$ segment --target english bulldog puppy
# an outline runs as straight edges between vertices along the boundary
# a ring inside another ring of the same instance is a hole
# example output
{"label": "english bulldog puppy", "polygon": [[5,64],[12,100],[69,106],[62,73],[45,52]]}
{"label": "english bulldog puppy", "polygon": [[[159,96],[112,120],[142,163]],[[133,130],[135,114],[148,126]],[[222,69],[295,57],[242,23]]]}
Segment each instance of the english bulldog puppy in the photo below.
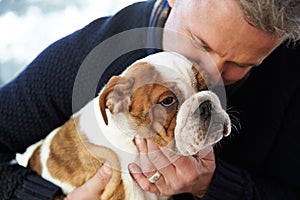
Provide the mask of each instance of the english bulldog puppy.
{"label": "english bulldog puppy", "polygon": [[104,200],[109,199],[165,199],[169,198],[144,191],[133,181],[127,169],[129,163],[137,161],[138,152],[133,140],[136,136],[152,141],[162,148],[166,147],[180,155],[193,155],[218,142],[224,136],[230,134],[231,126],[227,113],[222,109],[219,99],[216,94],[208,90],[204,77],[189,60],[179,54],[168,52],[163,52],[149,56],[134,63],[119,76],[113,76],[97,97],[91,101],[62,126],[54,130],[43,140],[29,147],[24,155],[28,161],[28,166],[44,178],[61,187],[64,193],[67,194],[84,183],[94,175],[105,162],[110,163],[113,171],[111,179],[100,198]]}

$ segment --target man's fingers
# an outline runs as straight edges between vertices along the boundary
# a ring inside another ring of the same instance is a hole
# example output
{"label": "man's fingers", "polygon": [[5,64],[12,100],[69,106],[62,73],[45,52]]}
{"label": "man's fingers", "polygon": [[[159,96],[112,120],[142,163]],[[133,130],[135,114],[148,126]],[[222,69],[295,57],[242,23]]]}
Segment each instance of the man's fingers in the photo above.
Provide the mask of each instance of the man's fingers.
{"label": "man's fingers", "polygon": [[156,169],[161,170],[161,169],[166,167],[172,164],[168,158],[167,158],[163,152],[157,145],[150,141],[147,142],[149,151],[148,156],[151,162],[152,162]]}
{"label": "man's fingers", "polygon": [[109,181],[112,173],[109,164],[105,163],[91,179],[87,182],[86,187],[88,187],[90,190],[99,191],[99,194],[102,194],[103,190],[105,189],[105,187]]}
{"label": "man's fingers", "polygon": [[142,170],[138,167],[138,165],[132,163],[128,166],[129,168],[129,170],[132,177],[138,184],[143,190],[149,191],[155,193],[160,193],[159,189],[157,188],[155,184],[150,183],[147,177],[143,174]]}
{"label": "man's fingers", "polygon": [[134,138],[134,142],[139,152],[140,153],[144,153],[144,154],[148,153],[147,144],[145,139],[136,137]]}
{"label": "man's fingers", "polygon": [[155,173],[156,169],[151,161],[149,160],[148,155],[148,148],[147,143],[145,139],[136,137],[134,141],[135,141],[135,144],[139,152],[139,157],[140,167],[141,167],[143,172],[146,176],[150,176],[154,171]]}
{"label": "man's fingers", "polygon": [[111,177],[112,173],[112,171],[108,163],[105,163],[97,172],[93,177],[84,184],[69,194],[66,198],[68,200],[88,200],[99,199]]}

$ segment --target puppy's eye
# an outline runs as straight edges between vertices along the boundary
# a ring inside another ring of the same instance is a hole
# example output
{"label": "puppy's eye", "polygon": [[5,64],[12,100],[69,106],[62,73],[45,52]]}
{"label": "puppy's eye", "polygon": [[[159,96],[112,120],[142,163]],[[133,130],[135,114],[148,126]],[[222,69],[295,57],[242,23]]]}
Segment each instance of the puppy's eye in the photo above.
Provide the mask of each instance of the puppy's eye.
{"label": "puppy's eye", "polygon": [[176,99],[173,97],[168,97],[164,99],[159,103],[163,106],[168,107],[174,104],[175,102],[176,104]]}

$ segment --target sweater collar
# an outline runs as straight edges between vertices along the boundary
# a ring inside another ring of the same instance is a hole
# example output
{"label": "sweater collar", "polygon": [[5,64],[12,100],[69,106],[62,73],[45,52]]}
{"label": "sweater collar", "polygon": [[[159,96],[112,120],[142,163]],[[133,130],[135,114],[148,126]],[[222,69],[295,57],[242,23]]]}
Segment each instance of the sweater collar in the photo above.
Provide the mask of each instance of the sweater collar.
{"label": "sweater collar", "polygon": [[147,41],[148,47],[157,47],[155,48],[151,48],[147,49],[147,51],[148,55],[162,51],[162,41],[163,29],[171,8],[168,3],[167,0],[157,0],[154,5],[151,14],[148,27],[149,27],[147,38]]}
{"label": "sweater collar", "polygon": [[164,25],[166,21],[169,14],[171,8],[170,7],[167,1],[168,0],[157,0],[153,7],[149,22],[149,27],[164,27]]}

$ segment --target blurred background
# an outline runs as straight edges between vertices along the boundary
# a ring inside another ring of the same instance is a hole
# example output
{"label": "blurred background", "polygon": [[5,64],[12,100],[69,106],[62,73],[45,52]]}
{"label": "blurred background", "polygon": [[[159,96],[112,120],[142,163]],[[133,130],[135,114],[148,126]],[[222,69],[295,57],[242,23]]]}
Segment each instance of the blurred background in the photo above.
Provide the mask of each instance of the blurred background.
{"label": "blurred background", "polygon": [[60,0],[0,0],[0,82],[0,86],[6,83],[18,74],[22,70],[46,47],[53,42],[81,28],[93,20],[102,16],[112,15],[122,8],[133,3],[141,0]]}

